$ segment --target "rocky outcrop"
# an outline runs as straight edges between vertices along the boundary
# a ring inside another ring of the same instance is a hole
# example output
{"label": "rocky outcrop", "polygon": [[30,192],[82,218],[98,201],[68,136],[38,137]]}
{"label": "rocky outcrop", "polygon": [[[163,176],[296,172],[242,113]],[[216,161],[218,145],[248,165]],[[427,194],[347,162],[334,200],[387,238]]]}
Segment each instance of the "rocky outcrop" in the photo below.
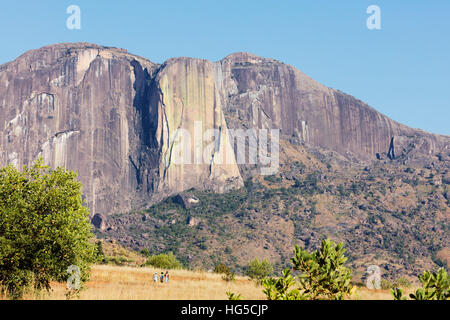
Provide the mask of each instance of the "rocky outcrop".
{"label": "rocky outcrop", "polygon": [[184,209],[189,209],[192,207],[200,204],[200,200],[195,196],[191,194],[187,193],[180,193],[182,194],[178,194],[175,198],[175,202],[176,202],[182,205]]}
{"label": "rocky outcrop", "polygon": [[[55,45],[27,52],[16,60],[0,67],[0,165],[12,164],[18,167],[29,164],[40,155],[52,167],[63,166],[77,171],[87,203],[93,213],[125,212],[137,208],[141,208],[167,196],[193,187],[208,188],[221,192],[243,184],[238,169],[233,163],[223,165],[214,163],[214,159],[227,152],[233,152],[228,143],[223,143],[212,151],[208,162],[179,165],[173,162],[173,143],[170,136],[178,127],[193,131],[193,120],[203,121],[203,132],[209,128],[227,128],[214,82],[214,71],[212,63],[203,60],[175,59],[160,66],[146,59],[129,54],[125,50],[81,43]],[[222,139],[227,139],[222,131]]]}
{"label": "rocky outcrop", "polygon": [[96,214],[92,217],[91,221],[92,225],[101,231],[105,231],[107,229],[107,225],[106,218],[103,214]]}
{"label": "rocky outcrop", "polygon": [[[153,134],[160,158],[159,171],[162,179],[159,187],[159,191],[170,190],[179,192],[195,187],[207,188],[220,192],[226,191],[231,187],[237,187],[243,184],[227,132],[227,126],[223,112],[219,89],[215,80],[215,72],[213,64],[206,60],[183,58],[178,58],[170,60],[163,64],[155,77],[151,100],[149,106],[154,119]],[[209,137],[205,136],[209,130],[216,135]]]}
{"label": "rocky outcrop", "polygon": [[[317,83],[298,70],[275,60],[262,58],[246,53],[233,54],[218,62],[187,58],[170,59],[161,65],[131,54],[125,50],[84,43],[54,45],[27,52],[12,62],[0,66],[0,165],[12,164],[18,167],[30,163],[40,155],[51,167],[62,166],[78,171],[86,201],[93,213],[125,212],[145,207],[168,196],[191,188],[206,189],[222,192],[244,185],[241,173],[236,161],[233,138],[226,129],[280,128],[282,138],[296,143],[326,148],[361,160],[376,159],[376,153],[386,155],[393,137],[396,157],[408,154],[426,156],[437,153],[447,154],[449,150],[449,137],[435,135],[409,128],[389,119],[355,98]],[[184,147],[187,137],[191,139],[191,147]]]}
{"label": "rocky outcrop", "polygon": [[381,114],[363,102],[339,91],[323,86],[295,68],[272,59],[263,58],[247,53],[237,53],[229,56],[218,63],[222,75],[223,96],[227,98],[225,112],[229,126],[240,127],[279,128],[283,138],[299,143],[331,149],[343,155],[351,155],[361,160],[376,159],[376,153],[387,155],[393,137],[395,149],[402,151],[399,155],[406,154],[411,144],[415,144],[418,153],[427,155],[450,151],[450,137],[431,134],[402,125]]}

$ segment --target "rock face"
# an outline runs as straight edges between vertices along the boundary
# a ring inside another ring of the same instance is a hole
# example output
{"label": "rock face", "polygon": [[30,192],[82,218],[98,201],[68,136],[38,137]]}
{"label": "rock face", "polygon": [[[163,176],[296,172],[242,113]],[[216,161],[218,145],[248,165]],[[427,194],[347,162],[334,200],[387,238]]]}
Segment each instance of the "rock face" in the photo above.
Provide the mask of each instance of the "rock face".
{"label": "rock face", "polygon": [[350,153],[358,159],[367,160],[376,158],[376,153],[387,154],[393,137],[396,152],[406,152],[414,144],[419,153],[427,155],[450,150],[450,137],[431,134],[402,125],[381,114],[363,102],[339,91],[321,85],[293,67],[271,59],[262,58],[248,53],[235,53],[220,61],[224,94],[227,98],[225,113],[229,115],[229,126],[242,127],[279,128],[283,138],[315,146],[319,146],[336,151],[343,155]]}
{"label": "rock face", "polygon": [[[357,99],[319,84],[294,68],[274,60],[261,58],[247,53],[233,54],[218,62],[186,58],[171,59],[161,65],[131,54],[125,50],[83,43],[54,45],[27,52],[12,62],[0,66],[0,165],[12,164],[18,167],[31,162],[41,155],[50,166],[64,166],[77,172],[83,184],[86,201],[93,213],[123,212],[144,207],[167,196],[192,188],[207,189],[223,192],[244,185],[236,160],[232,141],[227,133],[227,128],[280,128],[282,139],[330,149],[344,155],[349,154],[360,160],[375,159],[377,153],[387,154],[391,139],[394,138],[396,156],[413,152],[424,156],[449,150],[449,137],[434,135],[406,127],[387,118]],[[214,130],[218,143],[211,144],[211,139],[196,139],[209,130]],[[180,148],[185,140],[178,129],[193,138],[193,148]]]}
{"label": "rock face", "polygon": [[[0,165],[11,163],[18,167],[28,164],[41,155],[50,166],[64,166],[72,170],[76,170],[84,186],[83,191],[91,211],[95,213],[126,212],[134,208],[139,208],[177,192],[194,187],[213,189],[220,192],[243,184],[238,169],[233,163],[225,165],[215,164],[213,160],[189,165],[175,165],[172,159],[172,143],[169,136],[179,127],[193,132],[193,120],[203,121],[203,130],[210,128],[226,128],[222,107],[214,82],[213,64],[207,61],[190,59],[174,59],[161,66],[139,57],[129,54],[124,50],[82,43],[55,45],[27,52],[16,60],[0,67]],[[212,152],[218,154],[234,151],[225,143]]]}

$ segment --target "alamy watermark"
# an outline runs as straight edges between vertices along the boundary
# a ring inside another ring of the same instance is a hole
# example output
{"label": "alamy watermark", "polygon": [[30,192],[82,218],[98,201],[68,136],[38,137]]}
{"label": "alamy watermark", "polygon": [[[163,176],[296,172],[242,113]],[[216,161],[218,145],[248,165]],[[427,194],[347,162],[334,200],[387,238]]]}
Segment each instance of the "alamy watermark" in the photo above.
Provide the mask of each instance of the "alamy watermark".
{"label": "alamy watermark", "polygon": [[66,27],[70,30],[80,30],[81,28],[81,10],[79,6],[75,5],[71,5],[66,9],[66,13],[70,15],[67,19],[66,22]]}
{"label": "alamy watermark", "polygon": [[244,164],[258,165],[261,175],[271,175],[277,173],[279,166],[279,129],[258,129],[254,128],[245,130],[244,129],[212,128],[203,130],[203,125],[201,121],[194,121],[194,127],[192,131],[186,129],[180,128],[171,134],[169,142],[170,150],[166,155],[166,163],[172,163],[176,165],[201,164],[227,165]]}
{"label": "alamy watermark", "polygon": [[68,289],[73,290],[79,290],[81,286],[81,273],[79,267],[75,265],[72,265],[68,267],[67,272],[70,275],[68,279],[67,280],[67,285]]}
{"label": "alamy watermark", "polygon": [[381,289],[381,270],[379,266],[375,265],[370,265],[367,269],[368,276],[366,279],[366,287],[369,289]]}
{"label": "alamy watermark", "polygon": [[375,5],[371,5],[367,8],[366,13],[371,15],[367,18],[366,25],[369,30],[381,30],[381,10],[379,6]]}

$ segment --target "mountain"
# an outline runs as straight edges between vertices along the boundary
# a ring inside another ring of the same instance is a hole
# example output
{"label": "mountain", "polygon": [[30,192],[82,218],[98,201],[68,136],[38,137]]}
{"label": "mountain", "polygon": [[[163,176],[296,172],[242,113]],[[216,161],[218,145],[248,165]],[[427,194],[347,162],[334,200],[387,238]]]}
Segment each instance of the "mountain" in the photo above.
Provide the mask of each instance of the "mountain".
{"label": "mountain", "polygon": [[[93,213],[116,213],[144,207],[168,196],[190,188],[211,189],[221,192],[244,185],[243,179],[237,164],[233,161],[222,164],[210,161],[197,164],[174,164],[171,160],[173,145],[169,135],[181,127],[193,134],[195,121],[201,121],[204,131],[209,128],[220,128],[222,137],[228,128],[280,128],[281,139],[327,148],[361,160],[375,159],[377,153],[386,153],[393,136],[396,149],[407,151],[414,143],[414,149],[423,155],[436,154],[449,148],[450,137],[435,135],[412,129],[390,120],[362,102],[340,92],[323,86],[292,67],[275,60],[262,58],[246,53],[233,54],[218,62],[187,58],[170,59],[161,65],[131,54],[125,50],[84,43],[56,44],[27,52],[14,61],[0,66],[0,165],[11,163],[17,166],[28,164],[41,154],[51,166],[63,166],[78,171],[80,179],[83,183],[86,200]],[[226,153],[234,157],[230,139],[223,137],[226,142],[213,152],[220,155]]]}
{"label": "mountain", "polygon": [[[381,263],[393,277],[402,272],[418,272],[419,268],[447,263],[449,255],[448,245],[450,136],[432,134],[397,123],[356,98],[320,84],[292,66],[248,53],[234,53],[217,62],[190,58],[172,58],[159,65],[121,49],[85,43],[52,45],[27,52],[13,61],[0,66],[0,166],[10,163],[18,167],[32,162],[40,155],[51,167],[62,166],[78,172],[86,202],[100,227],[96,232],[99,237],[112,238],[129,247],[157,252],[173,250],[190,265],[211,266],[219,260],[225,260],[241,270],[251,255],[268,256],[282,268],[296,242],[313,249],[324,236],[346,242],[355,268],[362,272],[367,263]],[[267,142],[266,148],[268,159],[261,155],[261,141]]]}

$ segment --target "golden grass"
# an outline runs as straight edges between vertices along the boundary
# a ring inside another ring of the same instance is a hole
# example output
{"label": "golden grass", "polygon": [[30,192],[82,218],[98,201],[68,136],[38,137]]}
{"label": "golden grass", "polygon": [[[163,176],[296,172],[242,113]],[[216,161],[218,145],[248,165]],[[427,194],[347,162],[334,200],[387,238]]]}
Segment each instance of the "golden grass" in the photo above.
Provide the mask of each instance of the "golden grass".
{"label": "golden grass", "polygon": [[[202,271],[170,270],[170,283],[154,283],[152,277],[154,272],[160,274],[162,270],[149,267],[142,268],[138,267],[103,265],[92,266],[91,279],[86,285],[86,289],[81,292],[80,299],[85,300],[210,300],[227,300],[226,291],[239,293],[248,300],[258,300],[265,299],[263,292],[263,287],[244,277],[237,277],[234,282],[227,282],[222,279],[221,275]],[[45,292],[38,294],[26,294],[23,299],[32,300],[61,300],[65,299],[66,288],[65,284],[57,283],[52,283],[52,289],[49,293]],[[392,300],[389,290],[371,290],[364,288],[356,288],[351,298],[361,300]],[[6,298],[0,296],[0,300]]]}
{"label": "golden grass", "polygon": [[[261,286],[256,286],[254,282],[242,277],[236,277],[236,281],[228,283],[222,279],[220,274],[182,270],[169,270],[170,278],[169,283],[154,283],[152,279],[154,272],[159,273],[164,270],[147,267],[122,267],[107,265],[94,265],[92,269],[90,280],[86,285],[86,289],[81,292],[80,299],[85,300],[112,300],[116,299],[123,300],[226,300],[226,291],[238,292],[248,299],[264,299]],[[27,294],[23,299],[36,300],[56,300],[65,299],[66,288],[65,284],[52,283],[52,291],[48,293],[42,293],[38,296]]]}
{"label": "golden grass", "polygon": [[[360,287],[355,289],[351,298],[353,300],[393,300],[393,296],[391,294],[390,290],[383,290],[369,289],[365,287]],[[409,298],[409,293],[412,293],[415,289],[412,288],[406,289],[403,288],[403,295]]]}

